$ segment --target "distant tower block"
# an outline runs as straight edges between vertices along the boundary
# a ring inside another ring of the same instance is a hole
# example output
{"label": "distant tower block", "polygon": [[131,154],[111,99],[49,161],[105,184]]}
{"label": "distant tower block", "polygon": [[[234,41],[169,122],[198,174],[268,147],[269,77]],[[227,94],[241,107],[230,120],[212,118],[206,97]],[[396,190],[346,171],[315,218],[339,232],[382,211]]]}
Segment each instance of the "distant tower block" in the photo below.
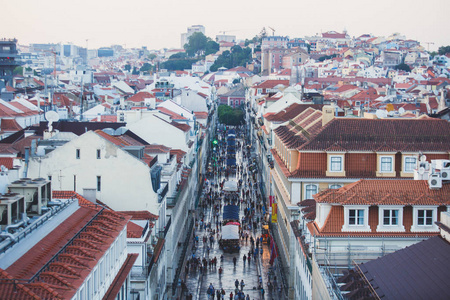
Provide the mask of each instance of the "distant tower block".
{"label": "distant tower block", "polygon": [[15,39],[0,39],[0,80],[4,80],[6,84],[12,86],[13,71],[18,65],[17,61],[18,57],[18,52],[16,48],[17,40]]}

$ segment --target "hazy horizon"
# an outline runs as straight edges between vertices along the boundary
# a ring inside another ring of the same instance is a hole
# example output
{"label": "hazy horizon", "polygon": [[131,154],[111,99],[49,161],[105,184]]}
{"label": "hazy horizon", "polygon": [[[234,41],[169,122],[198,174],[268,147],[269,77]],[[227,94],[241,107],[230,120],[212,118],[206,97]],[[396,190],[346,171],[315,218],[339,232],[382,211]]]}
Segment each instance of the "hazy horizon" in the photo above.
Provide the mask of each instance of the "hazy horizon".
{"label": "hazy horizon", "polygon": [[[377,2],[362,0],[343,0],[339,1],[323,0],[315,2],[284,0],[274,2],[264,1],[244,1],[230,0],[225,3],[217,4],[204,0],[189,1],[173,0],[162,2],[135,0],[126,1],[110,0],[78,1],[68,2],[52,0],[33,1],[25,0],[20,2],[14,1],[5,1],[2,5],[5,13],[0,20],[0,38],[17,38],[20,45],[35,43],[70,43],[90,49],[114,45],[122,45],[128,48],[146,46],[150,49],[180,48],[181,35],[191,25],[205,25],[205,34],[213,39],[222,31],[234,35],[239,39],[251,38],[258,34],[264,26],[268,34],[273,34],[269,27],[275,28],[275,35],[294,37],[302,37],[332,30],[340,32],[346,29],[350,37],[368,33],[378,36],[388,36],[395,32],[403,34],[406,38],[420,41],[426,49],[435,50],[441,46],[450,45],[450,37],[444,30],[450,28],[450,21],[446,14],[450,8],[450,0],[431,0],[426,2],[415,0],[381,0]],[[435,43],[429,45],[425,42]]]}

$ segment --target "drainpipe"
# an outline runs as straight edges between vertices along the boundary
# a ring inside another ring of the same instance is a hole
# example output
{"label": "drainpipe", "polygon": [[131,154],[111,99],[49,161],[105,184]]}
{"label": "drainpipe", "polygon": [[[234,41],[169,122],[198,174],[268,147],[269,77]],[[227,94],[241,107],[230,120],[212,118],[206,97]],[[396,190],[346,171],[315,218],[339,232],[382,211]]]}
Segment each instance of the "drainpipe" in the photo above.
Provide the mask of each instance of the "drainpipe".
{"label": "drainpipe", "polygon": [[29,147],[25,147],[25,163],[23,175],[23,178],[27,178],[28,167],[29,163],[29,159],[30,149]]}
{"label": "drainpipe", "polygon": [[9,225],[5,227],[5,232],[8,233],[9,233],[9,229],[13,229],[18,228],[23,225],[27,225],[25,224],[29,221],[28,220],[26,213],[22,213],[22,221],[19,222],[14,224]]}

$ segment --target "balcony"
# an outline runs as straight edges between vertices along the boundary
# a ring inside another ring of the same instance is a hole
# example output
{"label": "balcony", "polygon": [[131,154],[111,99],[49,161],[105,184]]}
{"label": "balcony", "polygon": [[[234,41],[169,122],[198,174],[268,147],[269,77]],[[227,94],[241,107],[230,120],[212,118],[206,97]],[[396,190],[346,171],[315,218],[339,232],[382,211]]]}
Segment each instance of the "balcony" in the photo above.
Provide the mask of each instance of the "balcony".
{"label": "balcony", "polygon": [[[161,189],[160,187],[160,190],[158,192],[158,203],[161,203],[164,198],[166,195],[168,191],[168,185],[169,187],[168,183],[165,183],[165,186]],[[161,185],[163,184],[162,182]]]}

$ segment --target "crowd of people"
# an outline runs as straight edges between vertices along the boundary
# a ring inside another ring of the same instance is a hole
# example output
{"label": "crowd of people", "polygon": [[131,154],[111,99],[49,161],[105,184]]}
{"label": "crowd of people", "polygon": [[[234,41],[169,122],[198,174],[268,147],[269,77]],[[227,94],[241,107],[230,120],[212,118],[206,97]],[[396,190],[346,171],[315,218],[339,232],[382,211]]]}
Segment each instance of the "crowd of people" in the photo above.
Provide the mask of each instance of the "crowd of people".
{"label": "crowd of people", "polygon": [[[241,256],[243,263],[242,267],[256,263],[258,258],[263,252],[262,244],[264,239],[258,231],[265,222],[264,217],[266,212],[257,181],[256,161],[251,155],[251,146],[245,144],[244,127],[237,126],[233,131],[237,141],[232,151],[241,158],[233,166],[227,163],[227,153],[231,147],[227,144],[228,130],[219,132],[216,137],[218,142],[211,156],[202,196],[199,205],[200,209],[197,213],[193,238],[193,250],[185,266],[185,274],[195,276],[199,274],[203,275],[217,272],[219,277],[224,273],[224,255],[214,256],[210,253],[215,244],[221,237],[222,227],[226,225],[222,217],[223,205],[239,205],[240,216],[239,223],[239,232],[238,243],[245,246],[249,251],[236,253],[232,258],[235,269]],[[244,279],[235,279],[235,289],[226,291],[222,288],[215,288],[211,281],[205,293],[209,299],[223,299],[238,300],[264,299],[264,290],[261,276],[259,276],[259,284],[245,289]],[[227,180],[233,180],[237,182],[237,191],[225,191],[224,186]],[[249,290],[259,292],[259,298],[251,297]],[[192,287],[188,287],[191,291],[186,298],[190,299],[192,295]],[[198,252],[199,246],[202,241],[202,250]]]}

